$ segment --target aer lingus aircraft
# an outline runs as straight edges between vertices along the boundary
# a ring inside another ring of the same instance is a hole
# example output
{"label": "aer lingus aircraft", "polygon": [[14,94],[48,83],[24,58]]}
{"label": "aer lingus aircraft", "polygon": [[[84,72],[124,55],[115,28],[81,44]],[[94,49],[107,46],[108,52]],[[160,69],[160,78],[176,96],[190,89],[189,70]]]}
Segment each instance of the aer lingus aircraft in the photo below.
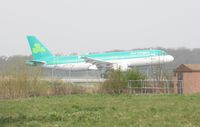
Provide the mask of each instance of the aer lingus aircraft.
{"label": "aer lingus aircraft", "polygon": [[124,71],[132,67],[136,66],[140,66],[154,64],[160,64],[170,62],[174,60],[173,56],[169,55],[165,51],[161,50],[135,50],[131,51],[115,52],[100,53],[83,55],[77,56],[76,55],[72,56],[56,56],[51,53],[35,36],[27,36],[28,41],[32,52],[33,60],[28,61],[27,63],[33,65],[39,65],[43,67],[49,68],[53,68],[71,70],[77,70],[75,71],[82,70],[95,70],[99,69],[100,70],[119,69],[119,68]]}

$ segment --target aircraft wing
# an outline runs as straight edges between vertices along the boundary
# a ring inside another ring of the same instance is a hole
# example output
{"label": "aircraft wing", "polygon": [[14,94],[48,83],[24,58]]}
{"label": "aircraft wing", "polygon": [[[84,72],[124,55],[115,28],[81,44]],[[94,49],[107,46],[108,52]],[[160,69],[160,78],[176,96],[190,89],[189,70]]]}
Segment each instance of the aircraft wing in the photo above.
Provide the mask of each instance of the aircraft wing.
{"label": "aircraft wing", "polygon": [[85,60],[86,63],[90,63],[94,65],[96,65],[97,68],[101,70],[101,69],[112,68],[113,67],[113,63],[108,62],[100,60],[87,57],[80,57]]}
{"label": "aircraft wing", "polygon": [[43,61],[29,60],[31,61],[26,61],[26,64],[33,65],[33,66],[40,65],[44,65],[46,63]]}

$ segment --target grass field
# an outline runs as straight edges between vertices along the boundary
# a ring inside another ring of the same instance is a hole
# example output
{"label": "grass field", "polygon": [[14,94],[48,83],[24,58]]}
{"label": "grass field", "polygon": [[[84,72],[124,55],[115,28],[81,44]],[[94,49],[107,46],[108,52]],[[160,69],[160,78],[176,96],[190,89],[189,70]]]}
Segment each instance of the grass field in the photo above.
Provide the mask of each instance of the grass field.
{"label": "grass field", "polygon": [[89,95],[85,94],[83,95],[72,95],[62,96],[42,97],[28,98],[24,99],[4,100],[0,100],[0,127],[139,127],[150,127],[148,126],[157,127],[200,127],[200,95],[161,95],[149,96],[119,95],[103,95],[99,94],[95,95]]}

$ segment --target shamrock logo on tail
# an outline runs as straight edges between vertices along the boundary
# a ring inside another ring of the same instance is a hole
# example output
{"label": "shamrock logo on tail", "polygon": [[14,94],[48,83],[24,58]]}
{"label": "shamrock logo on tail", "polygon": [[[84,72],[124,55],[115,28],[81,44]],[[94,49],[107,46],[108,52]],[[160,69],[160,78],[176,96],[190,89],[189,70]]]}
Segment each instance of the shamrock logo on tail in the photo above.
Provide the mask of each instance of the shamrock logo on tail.
{"label": "shamrock logo on tail", "polygon": [[32,49],[33,53],[37,54],[38,53],[43,53],[47,50],[46,49],[42,47],[39,43],[34,44],[34,47]]}

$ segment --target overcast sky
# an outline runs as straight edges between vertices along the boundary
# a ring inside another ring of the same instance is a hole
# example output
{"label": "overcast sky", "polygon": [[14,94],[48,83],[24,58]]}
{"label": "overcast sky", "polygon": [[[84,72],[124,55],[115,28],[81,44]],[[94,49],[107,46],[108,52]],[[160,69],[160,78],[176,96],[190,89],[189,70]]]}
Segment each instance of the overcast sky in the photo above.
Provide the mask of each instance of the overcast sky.
{"label": "overcast sky", "polygon": [[35,35],[41,41],[54,53],[64,53],[66,54],[74,52],[82,53],[93,52],[99,52],[117,49],[127,50],[137,48],[151,48],[160,46],[166,48],[172,47],[173,48],[181,47],[196,48],[200,48],[200,0],[0,0],[0,56],[5,55],[30,55],[31,53],[26,39],[26,35]]}

